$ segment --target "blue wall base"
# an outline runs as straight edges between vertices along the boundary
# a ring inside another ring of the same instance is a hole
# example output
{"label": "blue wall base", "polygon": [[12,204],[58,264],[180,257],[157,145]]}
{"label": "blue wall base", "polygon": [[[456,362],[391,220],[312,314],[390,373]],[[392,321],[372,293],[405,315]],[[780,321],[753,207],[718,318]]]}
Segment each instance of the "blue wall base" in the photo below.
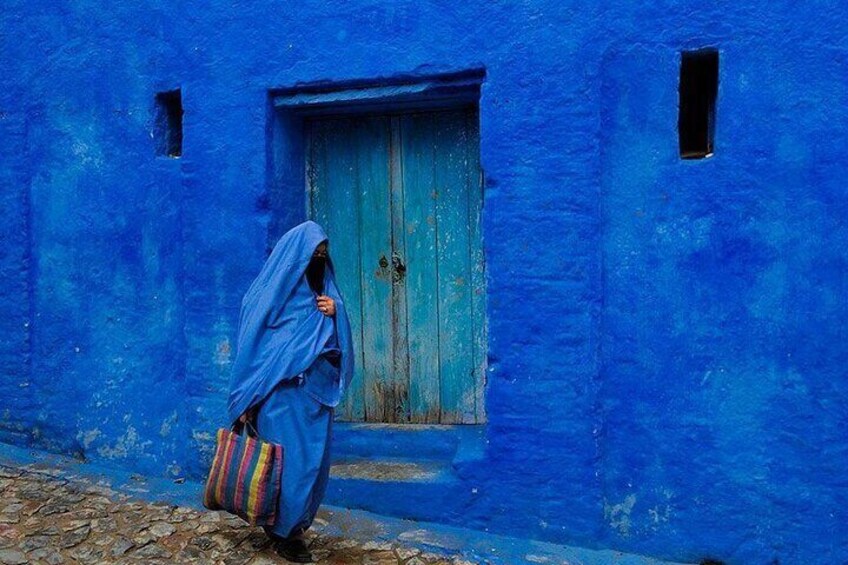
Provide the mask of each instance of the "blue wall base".
{"label": "blue wall base", "polygon": [[[460,553],[468,560],[496,565],[513,565],[526,562],[543,563],[568,563],[574,565],[673,565],[672,562],[657,560],[642,556],[606,550],[596,551],[491,534],[432,523],[392,518],[360,510],[349,509],[331,505],[322,505],[322,520],[316,520],[313,528],[323,535],[351,539],[358,542],[397,542],[426,551],[448,555]],[[38,472],[44,472],[69,480],[78,480],[104,487],[150,502],[164,502],[204,510],[201,501],[203,483],[189,480],[179,484],[170,480],[139,475],[120,468],[88,463],[57,454],[27,449],[0,443],[0,466],[26,467]]]}

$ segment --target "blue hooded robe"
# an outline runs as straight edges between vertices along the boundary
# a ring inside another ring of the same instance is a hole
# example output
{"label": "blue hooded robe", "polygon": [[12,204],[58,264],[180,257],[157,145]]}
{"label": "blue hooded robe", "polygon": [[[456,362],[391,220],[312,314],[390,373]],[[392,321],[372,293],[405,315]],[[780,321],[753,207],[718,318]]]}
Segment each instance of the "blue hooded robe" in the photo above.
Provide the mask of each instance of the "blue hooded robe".
{"label": "blue hooded robe", "polygon": [[255,428],[262,439],[283,445],[283,471],[277,520],[265,531],[284,537],[303,531],[311,525],[326,489],[330,463],[330,443],[334,408],[341,400],[353,374],[353,350],[349,320],[337,286],[331,259],[327,257],[323,281],[324,293],[334,299],[336,312],[331,318],[317,310],[316,295],[307,281],[306,270],[318,245],[329,240],[323,229],[314,221],[306,221],[291,229],[282,236],[242,300],[238,332],[236,358],[233,365],[228,406],[229,421],[234,423],[246,410],[259,406]]}

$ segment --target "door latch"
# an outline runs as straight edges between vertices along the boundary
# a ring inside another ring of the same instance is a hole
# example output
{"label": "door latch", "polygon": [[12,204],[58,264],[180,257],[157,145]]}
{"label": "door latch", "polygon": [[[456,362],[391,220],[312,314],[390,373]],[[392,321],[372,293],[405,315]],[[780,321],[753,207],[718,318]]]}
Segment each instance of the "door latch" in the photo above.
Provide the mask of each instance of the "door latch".
{"label": "door latch", "polygon": [[393,282],[396,283],[400,282],[405,277],[406,267],[399,255],[396,253],[392,253],[392,263],[393,267],[392,278]]}

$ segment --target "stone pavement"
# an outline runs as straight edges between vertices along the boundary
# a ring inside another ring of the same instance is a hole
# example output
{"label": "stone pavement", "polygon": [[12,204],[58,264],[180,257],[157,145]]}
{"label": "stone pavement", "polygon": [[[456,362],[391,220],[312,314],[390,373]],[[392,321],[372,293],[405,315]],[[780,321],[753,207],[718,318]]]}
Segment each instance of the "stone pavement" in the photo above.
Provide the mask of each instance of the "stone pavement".
{"label": "stone pavement", "polygon": [[[211,512],[160,502],[146,502],[80,477],[66,478],[60,470],[29,465],[0,464],[0,563],[11,565],[34,563],[203,563],[230,565],[288,563],[273,552],[262,529],[249,526],[240,519],[223,512]],[[322,509],[307,536],[315,561],[324,564],[417,565],[430,564],[463,565],[472,563],[461,558],[434,554],[388,542],[362,542],[323,533],[322,529],[333,517],[333,511]]]}

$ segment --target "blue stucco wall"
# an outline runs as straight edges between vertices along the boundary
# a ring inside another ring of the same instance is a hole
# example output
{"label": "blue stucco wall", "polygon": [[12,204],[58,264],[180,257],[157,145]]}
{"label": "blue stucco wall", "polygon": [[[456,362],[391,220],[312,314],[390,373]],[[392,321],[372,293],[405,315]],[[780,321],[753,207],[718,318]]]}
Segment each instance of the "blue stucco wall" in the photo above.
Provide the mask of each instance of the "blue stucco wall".
{"label": "blue stucco wall", "polygon": [[[154,475],[201,477],[223,412],[240,297],[263,262],[268,232],[301,219],[301,208],[273,206],[273,174],[269,174],[269,89],[311,83],[486,69],[480,102],[481,159],[486,174],[483,231],[488,276],[489,364],[484,452],[462,472],[462,483],[474,496],[437,499],[440,508],[415,507],[398,494],[389,506],[412,518],[418,513],[482,530],[693,561],[709,556],[735,563],[837,563],[848,559],[848,403],[846,305],[848,90],[848,4],[831,2],[784,5],[765,2],[584,3],[571,1],[430,3],[382,1],[340,3],[247,2],[184,6],[155,1],[108,6],[82,2],[6,2],[2,18],[0,245],[0,440],[68,453]],[[686,162],[677,157],[677,81],[680,49],[716,46],[721,54],[715,156]],[[153,156],[154,92],[182,87],[185,135],[181,159]]]}

